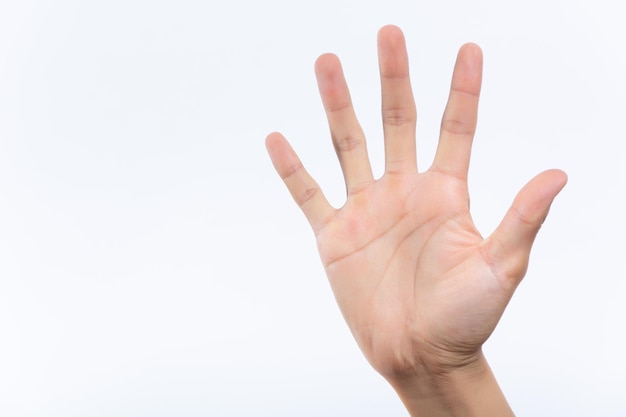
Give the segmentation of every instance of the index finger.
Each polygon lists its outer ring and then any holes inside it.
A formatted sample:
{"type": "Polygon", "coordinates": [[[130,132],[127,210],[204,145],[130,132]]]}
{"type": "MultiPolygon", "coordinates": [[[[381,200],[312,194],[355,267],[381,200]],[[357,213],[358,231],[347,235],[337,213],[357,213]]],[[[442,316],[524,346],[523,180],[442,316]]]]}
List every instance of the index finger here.
{"type": "Polygon", "coordinates": [[[439,171],[466,180],[468,172],[472,144],[476,128],[479,97],[482,83],[482,52],[478,45],[469,43],[462,46],[458,54],[453,74],[449,99],[442,119],[440,135],[437,151],[431,169],[439,171]]]}

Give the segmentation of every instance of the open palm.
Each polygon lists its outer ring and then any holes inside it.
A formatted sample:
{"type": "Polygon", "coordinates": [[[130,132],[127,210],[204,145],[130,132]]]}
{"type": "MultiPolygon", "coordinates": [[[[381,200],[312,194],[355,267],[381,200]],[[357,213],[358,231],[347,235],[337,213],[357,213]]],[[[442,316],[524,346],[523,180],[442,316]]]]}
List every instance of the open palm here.
{"type": "Polygon", "coordinates": [[[385,144],[385,173],[378,181],[373,178],[363,133],[355,116],[339,61],[333,54],[322,55],[316,63],[316,73],[334,144],[344,174],[348,195],[345,205],[339,209],[332,208],[282,135],[274,133],[267,137],[267,146],[274,165],[315,232],[321,257],[340,308],[362,351],[376,370],[388,377],[417,374],[425,370],[439,372],[469,364],[478,357],[482,345],[494,329],[517,285],[524,276],[532,243],[553,199],[565,184],[566,174],[557,170],[546,171],[533,179],[521,190],[496,231],[485,240],[474,227],[469,211],[467,175],[476,122],[482,70],[482,53],[476,45],[467,44],[460,49],[454,71],[449,99],[443,118],[438,148],[432,166],[427,170],[419,173],[416,162],[415,141],[416,112],[409,79],[408,62],[403,35],[397,27],[387,26],[379,32],[379,58],[382,88],[382,108],[385,144]]]}

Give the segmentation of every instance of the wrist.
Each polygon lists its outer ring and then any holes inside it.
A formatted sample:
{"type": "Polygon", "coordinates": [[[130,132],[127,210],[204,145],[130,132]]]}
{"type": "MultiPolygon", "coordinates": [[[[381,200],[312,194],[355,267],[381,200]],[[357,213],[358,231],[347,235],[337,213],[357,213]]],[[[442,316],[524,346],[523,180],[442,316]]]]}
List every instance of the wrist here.
{"type": "Polygon", "coordinates": [[[485,358],[481,352],[475,360],[461,367],[434,371],[425,367],[423,372],[417,375],[386,378],[398,394],[412,417],[509,417],[514,416],[485,358]]]}

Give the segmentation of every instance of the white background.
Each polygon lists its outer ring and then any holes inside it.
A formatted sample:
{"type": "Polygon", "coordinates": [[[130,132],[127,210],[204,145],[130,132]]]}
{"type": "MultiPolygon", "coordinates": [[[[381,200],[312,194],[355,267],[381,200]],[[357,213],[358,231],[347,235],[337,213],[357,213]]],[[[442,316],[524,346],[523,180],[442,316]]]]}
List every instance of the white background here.
{"type": "Polygon", "coordinates": [[[405,30],[419,115],[418,144],[421,167],[427,166],[432,157],[456,51],[464,41],[479,42],[485,53],[484,86],[470,177],[473,216],[483,235],[491,232],[523,183],[544,168],[563,168],[571,182],[556,201],[534,249],[528,273],[485,350],[504,391],[518,416],[623,416],[626,411],[626,326],[625,213],[626,31],[618,1],[350,1],[346,0],[140,1],[0,0],[0,416],[406,416],[397,396],[363,359],[338,311],[318,259],[312,233],[271,166],[263,145],[265,134],[278,129],[286,135],[334,204],[342,205],[343,183],[330,141],[312,70],[316,56],[329,50],[341,56],[357,110],[368,137],[373,165],[380,174],[383,162],[375,32],[386,23],[398,24],[405,30]]]}

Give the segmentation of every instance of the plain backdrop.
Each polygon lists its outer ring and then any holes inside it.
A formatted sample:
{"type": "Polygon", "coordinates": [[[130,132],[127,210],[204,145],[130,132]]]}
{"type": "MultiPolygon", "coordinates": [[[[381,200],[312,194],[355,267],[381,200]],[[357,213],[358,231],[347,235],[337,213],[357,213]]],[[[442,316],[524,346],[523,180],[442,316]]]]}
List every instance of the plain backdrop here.
{"type": "Polygon", "coordinates": [[[485,60],[483,92],[470,176],[473,218],[484,236],[491,232],[524,182],[545,168],[564,168],[570,182],[556,201],[533,250],[529,272],[484,350],[505,393],[519,416],[617,417],[626,414],[626,335],[625,200],[626,28],[620,3],[613,0],[585,1],[534,0],[519,2],[487,0],[399,1],[318,0],[314,1],[0,0],[0,416],[407,416],[395,393],[366,363],[344,324],[324,275],[308,225],[274,171],[263,147],[267,132],[283,131],[335,206],[343,205],[344,188],[314,79],[313,62],[319,54],[332,51],[341,57],[377,175],[382,172],[383,152],[376,45],[377,29],[394,23],[405,31],[419,116],[418,147],[420,165],[427,168],[433,155],[455,55],[460,45],[471,40],[483,46],[485,60]]]}

